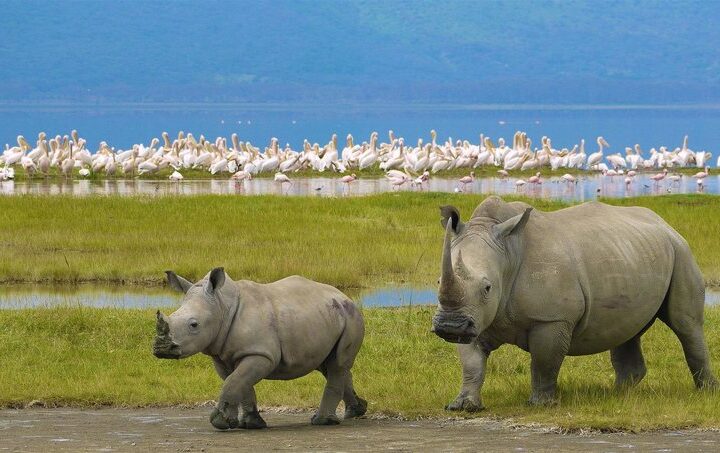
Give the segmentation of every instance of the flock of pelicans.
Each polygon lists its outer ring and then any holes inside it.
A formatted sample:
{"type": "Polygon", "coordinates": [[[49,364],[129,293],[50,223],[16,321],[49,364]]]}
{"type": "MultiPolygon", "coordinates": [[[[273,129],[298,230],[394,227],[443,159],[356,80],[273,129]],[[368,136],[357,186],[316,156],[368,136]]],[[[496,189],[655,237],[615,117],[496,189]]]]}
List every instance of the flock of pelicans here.
{"type": "MultiPolygon", "coordinates": [[[[348,185],[358,178],[352,171],[378,168],[384,172],[391,186],[398,189],[405,184],[421,187],[433,175],[450,170],[467,168],[469,174],[459,179],[456,191],[462,191],[474,181],[474,168],[495,166],[500,177],[507,178],[512,170],[567,169],[595,171],[610,177],[623,176],[627,185],[632,184],[634,176],[641,170],[657,172],[652,178],[657,183],[667,177],[671,181],[681,176],[669,173],[669,169],[680,167],[696,167],[702,170],[693,175],[700,187],[708,174],[711,152],[690,150],[686,135],[681,147],[652,149],[645,156],[639,144],[625,148],[624,155],[618,152],[607,154],[605,149],[610,147],[603,137],[597,137],[597,151],[586,151],[584,139],[572,148],[555,149],[549,137],[542,137],[539,147],[533,147],[526,133],[517,131],[510,145],[501,137],[496,142],[482,134],[477,145],[465,140],[439,142],[433,129],[428,143],[418,140],[416,146],[406,145],[403,138],[389,131],[387,142],[380,143],[377,132],[371,133],[369,140],[358,145],[350,134],[341,150],[335,134],[325,146],[305,141],[302,150],[280,147],[276,137],[263,150],[232,135],[230,141],[220,136],[213,141],[180,132],[174,140],[164,131],[161,140],[154,138],[148,146],[137,144],[126,150],[116,150],[103,141],[95,151],[88,150],[86,141],[74,129],[70,135],[49,137],[42,131],[33,147],[23,136],[17,136],[17,146],[6,145],[0,160],[0,181],[14,178],[16,165],[22,167],[28,177],[47,177],[52,169],[67,178],[75,176],[88,177],[94,174],[131,177],[136,175],[153,174],[163,169],[172,168],[171,180],[180,181],[184,178],[181,172],[187,169],[199,169],[240,181],[262,174],[272,174],[279,184],[293,184],[288,174],[300,171],[330,172],[339,174],[340,181],[348,185]]],[[[527,184],[540,184],[542,180],[538,171],[535,176],[515,181],[519,189],[527,184]]],[[[560,179],[569,183],[575,183],[574,175],[566,174],[560,179]]]]}

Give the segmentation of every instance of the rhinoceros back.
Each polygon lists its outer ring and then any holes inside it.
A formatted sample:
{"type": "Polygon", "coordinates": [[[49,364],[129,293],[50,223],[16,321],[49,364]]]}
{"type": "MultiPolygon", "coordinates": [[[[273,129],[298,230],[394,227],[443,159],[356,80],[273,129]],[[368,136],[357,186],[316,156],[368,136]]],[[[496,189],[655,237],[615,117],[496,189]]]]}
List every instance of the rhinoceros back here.
{"type": "Polygon", "coordinates": [[[260,284],[248,281],[237,282],[242,313],[238,316],[232,339],[234,347],[241,348],[253,343],[255,349],[267,351],[279,365],[275,373],[267,378],[274,379],[290,379],[304,375],[320,366],[333,350],[341,335],[348,332],[362,340],[364,324],[361,312],[350,299],[336,288],[297,276],[293,276],[268,284],[260,284]]]}

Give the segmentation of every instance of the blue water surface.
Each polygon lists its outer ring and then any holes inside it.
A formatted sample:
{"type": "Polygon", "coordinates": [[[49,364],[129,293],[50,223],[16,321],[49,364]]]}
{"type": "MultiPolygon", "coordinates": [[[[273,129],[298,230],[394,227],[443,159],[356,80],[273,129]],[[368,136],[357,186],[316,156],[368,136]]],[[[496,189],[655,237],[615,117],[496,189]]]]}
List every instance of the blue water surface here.
{"type": "Polygon", "coordinates": [[[95,149],[100,141],[106,141],[112,146],[123,149],[135,143],[147,143],[165,130],[174,136],[180,130],[212,139],[237,133],[241,139],[257,145],[266,145],[272,136],[296,148],[301,147],[304,139],[323,144],[336,132],[343,143],[347,133],[353,134],[357,143],[367,139],[372,131],[379,131],[382,141],[387,141],[387,131],[391,129],[409,144],[415,144],[418,138],[429,140],[429,130],[435,129],[441,142],[450,137],[478,142],[480,132],[496,139],[501,136],[510,141],[515,130],[526,131],[538,147],[543,134],[552,137],[554,148],[571,147],[585,137],[588,153],[596,150],[595,137],[603,135],[611,145],[609,152],[624,152],[624,148],[639,143],[647,153],[650,148],[663,145],[674,148],[681,145],[684,134],[690,135],[690,149],[714,151],[720,141],[720,109],[676,106],[471,106],[453,105],[405,106],[401,105],[375,106],[261,106],[205,105],[188,105],[131,107],[5,107],[0,110],[0,144],[14,144],[17,135],[22,134],[33,142],[38,132],[45,131],[50,135],[67,134],[75,128],[87,139],[91,149],[95,149]]]}

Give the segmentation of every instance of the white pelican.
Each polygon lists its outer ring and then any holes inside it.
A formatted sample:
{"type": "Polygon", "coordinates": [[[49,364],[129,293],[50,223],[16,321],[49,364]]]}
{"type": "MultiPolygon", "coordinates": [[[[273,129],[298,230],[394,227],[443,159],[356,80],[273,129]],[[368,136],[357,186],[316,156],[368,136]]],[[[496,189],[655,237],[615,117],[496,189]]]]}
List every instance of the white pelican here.
{"type": "Polygon", "coordinates": [[[602,160],[603,156],[603,146],[608,147],[609,149],[609,145],[602,136],[597,137],[597,142],[599,147],[598,151],[589,155],[587,161],[587,168],[589,169],[595,165],[599,164],[602,160]]]}

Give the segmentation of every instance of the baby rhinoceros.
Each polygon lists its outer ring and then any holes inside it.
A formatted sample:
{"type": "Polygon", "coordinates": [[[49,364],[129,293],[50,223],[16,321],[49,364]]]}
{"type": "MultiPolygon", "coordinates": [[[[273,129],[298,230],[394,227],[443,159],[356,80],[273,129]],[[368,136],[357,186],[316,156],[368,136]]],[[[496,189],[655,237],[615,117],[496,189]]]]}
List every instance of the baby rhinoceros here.
{"type": "Polygon", "coordinates": [[[335,413],[341,398],[345,404],[345,419],[365,415],[368,403],[358,396],[353,389],[351,369],[364,337],[364,323],[362,315],[351,300],[336,288],[297,276],[289,277],[270,284],[260,284],[249,281],[232,281],[221,268],[214,268],[205,278],[194,284],[170,271],[166,272],[169,286],[185,294],[181,307],[168,317],[157,312],[157,333],[152,351],[157,358],[180,359],[201,352],[212,357],[216,371],[224,381],[217,405],[210,417],[211,424],[218,429],[242,428],[251,429],[267,427],[258,412],[254,387],[261,379],[288,380],[304,376],[315,370],[322,372],[327,381],[319,409],[310,421],[314,425],[331,425],[340,423],[335,413]],[[243,415],[238,418],[239,406],[243,415]]]}

